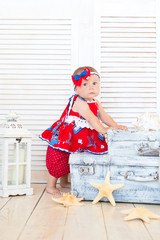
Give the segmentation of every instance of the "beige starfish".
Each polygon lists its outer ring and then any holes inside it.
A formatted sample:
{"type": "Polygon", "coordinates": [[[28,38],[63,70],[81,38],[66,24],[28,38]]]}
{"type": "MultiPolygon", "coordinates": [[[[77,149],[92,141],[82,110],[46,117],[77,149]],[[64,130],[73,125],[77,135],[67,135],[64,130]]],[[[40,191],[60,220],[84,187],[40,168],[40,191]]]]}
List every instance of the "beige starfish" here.
{"type": "Polygon", "coordinates": [[[105,197],[107,197],[111,204],[114,206],[116,205],[115,201],[113,197],[112,192],[123,187],[125,185],[123,184],[116,184],[114,185],[110,183],[110,171],[108,171],[104,183],[100,184],[94,183],[90,183],[91,185],[99,190],[99,193],[98,194],[92,203],[95,204],[102,198],[105,197]]]}
{"type": "Polygon", "coordinates": [[[124,220],[127,221],[136,219],[140,219],[147,223],[150,223],[150,219],[148,218],[159,219],[160,219],[160,216],[155,214],[148,210],[142,207],[138,207],[140,208],[135,208],[127,210],[122,211],[122,213],[127,214],[129,215],[125,217],[124,220]]]}
{"type": "Polygon", "coordinates": [[[78,198],[74,195],[69,193],[63,194],[63,197],[58,198],[53,198],[52,196],[52,200],[58,203],[60,203],[64,205],[66,207],[73,205],[78,205],[82,206],[83,204],[79,202],[81,201],[85,198],[81,197],[83,198],[78,198]]]}

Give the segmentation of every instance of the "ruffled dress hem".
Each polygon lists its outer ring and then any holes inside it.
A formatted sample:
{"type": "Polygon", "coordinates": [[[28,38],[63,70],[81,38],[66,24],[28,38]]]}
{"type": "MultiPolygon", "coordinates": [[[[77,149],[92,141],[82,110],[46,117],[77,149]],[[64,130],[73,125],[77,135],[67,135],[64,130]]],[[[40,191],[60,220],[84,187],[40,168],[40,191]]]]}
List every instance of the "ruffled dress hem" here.
{"type": "Polygon", "coordinates": [[[55,149],[68,153],[72,154],[75,153],[75,154],[78,153],[82,153],[86,152],[96,155],[101,155],[108,154],[108,151],[102,152],[101,153],[99,152],[100,153],[96,152],[90,151],[87,149],[78,150],[74,152],[64,149],[56,147],[55,147],[52,145],[50,145],[49,141],[43,138],[42,137],[41,135],[38,137],[44,141],[46,141],[51,148],[55,149]]]}

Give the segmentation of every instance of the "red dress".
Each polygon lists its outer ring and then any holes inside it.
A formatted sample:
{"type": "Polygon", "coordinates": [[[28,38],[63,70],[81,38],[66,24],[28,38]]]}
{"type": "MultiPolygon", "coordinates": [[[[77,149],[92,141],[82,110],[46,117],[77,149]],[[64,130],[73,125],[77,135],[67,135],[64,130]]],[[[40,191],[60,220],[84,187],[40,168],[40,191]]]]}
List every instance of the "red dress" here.
{"type": "MultiPolygon", "coordinates": [[[[69,102],[66,108],[62,114],[59,120],[56,122],[49,128],[42,133],[40,137],[43,140],[47,141],[50,147],[69,153],[82,152],[89,152],[95,154],[104,154],[108,152],[108,146],[105,140],[105,138],[94,129],[92,127],[84,118],[77,113],[72,110],[72,107],[75,101],[79,96],[77,95],[73,95],[69,100],[69,102]]],[[[87,102],[88,105],[92,112],[99,118],[98,110],[98,106],[97,102],[94,100],[91,102],[87,102]]]]}

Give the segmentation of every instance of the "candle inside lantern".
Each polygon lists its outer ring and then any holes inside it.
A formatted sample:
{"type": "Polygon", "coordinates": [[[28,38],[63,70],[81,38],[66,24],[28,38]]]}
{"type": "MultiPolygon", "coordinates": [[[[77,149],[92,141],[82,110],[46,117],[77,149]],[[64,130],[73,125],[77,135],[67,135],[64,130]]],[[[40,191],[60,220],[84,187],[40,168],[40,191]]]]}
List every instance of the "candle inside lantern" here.
{"type": "MultiPolygon", "coordinates": [[[[19,184],[23,184],[24,183],[25,169],[25,165],[19,165],[19,174],[18,172],[19,176],[18,181],[19,184]]],[[[24,145],[19,145],[21,146],[19,150],[19,162],[20,162],[24,163],[25,161],[25,149],[21,147],[24,145]]]]}
{"type": "MultiPolygon", "coordinates": [[[[19,164],[21,163],[25,163],[25,148],[24,150],[25,145],[23,144],[16,143],[18,144],[17,148],[15,143],[14,154],[14,158],[13,162],[16,164],[18,164],[18,184],[23,184],[25,180],[24,181],[25,171],[25,164],[19,164]]],[[[11,172],[10,175],[11,173],[11,184],[14,185],[16,184],[17,171],[16,166],[17,165],[13,165],[11,169],[12,174],[11,172]]]]}
{"type": "Polygon", "coordinates": [[[10,144],[8,148],[9,149],[8,162],[8,184],[11,185],[15,185],[16,183],[16,155],[17,157],[16,152],[16,143],[12,144],[14,145],[10,144]]]}

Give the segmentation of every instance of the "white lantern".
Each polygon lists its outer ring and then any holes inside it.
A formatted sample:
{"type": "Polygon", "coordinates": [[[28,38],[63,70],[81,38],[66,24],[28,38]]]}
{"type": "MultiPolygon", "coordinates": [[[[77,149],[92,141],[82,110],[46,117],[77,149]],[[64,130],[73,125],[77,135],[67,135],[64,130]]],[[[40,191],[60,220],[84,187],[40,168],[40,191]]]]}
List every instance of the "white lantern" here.
{"type": "Polygon", "coordinates": [[[10,195],[22,195],[24,194],[29,195],[33,194],[33,190],[30,186],[31,178],[31,144],[32,134],[28,130],[24,128],[22,124],[17,120],[18,116],[12,111],[7,118],[5,122],[0,125],[0,196],[4,197],[8,197],[10,195]]]}

